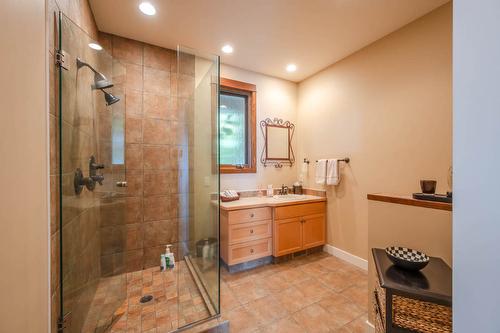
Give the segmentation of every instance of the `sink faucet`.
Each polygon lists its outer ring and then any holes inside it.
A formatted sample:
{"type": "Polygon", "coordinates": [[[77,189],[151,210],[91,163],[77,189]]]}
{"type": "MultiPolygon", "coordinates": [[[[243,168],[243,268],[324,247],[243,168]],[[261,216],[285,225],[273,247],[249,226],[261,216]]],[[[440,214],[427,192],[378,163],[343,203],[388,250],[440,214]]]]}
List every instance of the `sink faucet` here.
{"type": "Polygon", "coordinates": [[[287,195],[288,193],[288,186],[285,186],[283,183],[279,194],[282,195],[287,195]]]}

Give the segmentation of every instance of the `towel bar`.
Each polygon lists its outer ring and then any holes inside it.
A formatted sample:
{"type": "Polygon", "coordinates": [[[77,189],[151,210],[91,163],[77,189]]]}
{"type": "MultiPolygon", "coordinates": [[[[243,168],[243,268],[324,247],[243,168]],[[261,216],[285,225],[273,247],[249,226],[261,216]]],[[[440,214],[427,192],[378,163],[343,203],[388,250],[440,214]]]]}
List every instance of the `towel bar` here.
{"type": "MultiPolygon", "coordinates": [[[[350,162],[350,158],[348,157],[347,157],[343,159],[340,159],[337,161],[342,162],[348,163],[350,162]]],[[[318,160],[315,161],[318,162],[318,160]]]]}

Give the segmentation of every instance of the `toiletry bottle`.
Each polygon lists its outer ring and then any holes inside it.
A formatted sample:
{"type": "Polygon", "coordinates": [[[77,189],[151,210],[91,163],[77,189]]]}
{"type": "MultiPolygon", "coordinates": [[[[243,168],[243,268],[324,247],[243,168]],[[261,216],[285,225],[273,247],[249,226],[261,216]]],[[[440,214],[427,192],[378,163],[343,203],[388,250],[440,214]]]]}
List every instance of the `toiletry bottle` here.
{"type": "Polygon", "coordinates": [[[161,260],[160,269],[161,271],[165,271],[167,266],[166,265],[166,258],[165,254],[161,254],[161,260]]]}
{"type": "Polygon", "coordinates": [[[208,239],[205,239],[205,241],[204,245],[202,249],[202,255],[203,259],[207,259],[209,258],[209,254],[210,248],[208,239]]]}
{"type": "Polygon", "coordinates": [[[268,197],[272,197],[274,193],[273,192],[273,185],[271,184],[270,183],[267,187],[267,195],[268,197]]]}
{"type": "Polygon", "coordinates": [[[169,267],[167,268],[174,268],[175,266],[175,262],[174,255],[171,251],[170,249],[172,245],[168,244],[170,245],[166,245],[166,251],[165,256],[168,257],[169,261],[169,267]]]}

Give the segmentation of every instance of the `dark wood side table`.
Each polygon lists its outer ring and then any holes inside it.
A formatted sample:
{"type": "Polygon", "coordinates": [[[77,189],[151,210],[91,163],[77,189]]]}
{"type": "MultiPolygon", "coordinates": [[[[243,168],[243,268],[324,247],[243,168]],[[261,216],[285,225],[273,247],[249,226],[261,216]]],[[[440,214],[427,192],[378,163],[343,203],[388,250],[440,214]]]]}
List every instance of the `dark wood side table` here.
{"type": "Polygon", "coordinates": [[[414,332],[451,332],[452,281],[452,270],[441,258],[431,257],[428,265],[419,272],[413,272],[401,269],[393,265],[383,249],[373,248],[372,252],[377,273],[377,279],[373,301],[378,323],[377,332],[395,333],[414,332]]]}

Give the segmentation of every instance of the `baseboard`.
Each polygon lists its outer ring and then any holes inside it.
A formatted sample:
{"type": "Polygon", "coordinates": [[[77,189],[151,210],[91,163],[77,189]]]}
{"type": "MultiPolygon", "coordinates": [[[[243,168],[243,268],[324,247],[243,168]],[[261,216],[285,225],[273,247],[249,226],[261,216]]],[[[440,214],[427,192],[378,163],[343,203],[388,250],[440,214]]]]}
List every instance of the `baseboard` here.
{"type": "Polygon", "coordinates": [[[376,332],[375,329],[374,325],[372,324],[367,320],[366,321],[366,332],[369,333],[374,333],[376,332]]]}
{"type": "Polygon", "coordinates": [[[364,259],[354,255],[350,253],[340,249],[328,244],[324,245],[323,251],[328,253],[339,258],[352,264],[364,270],[368,270],[368,261],[364,259]]]}

